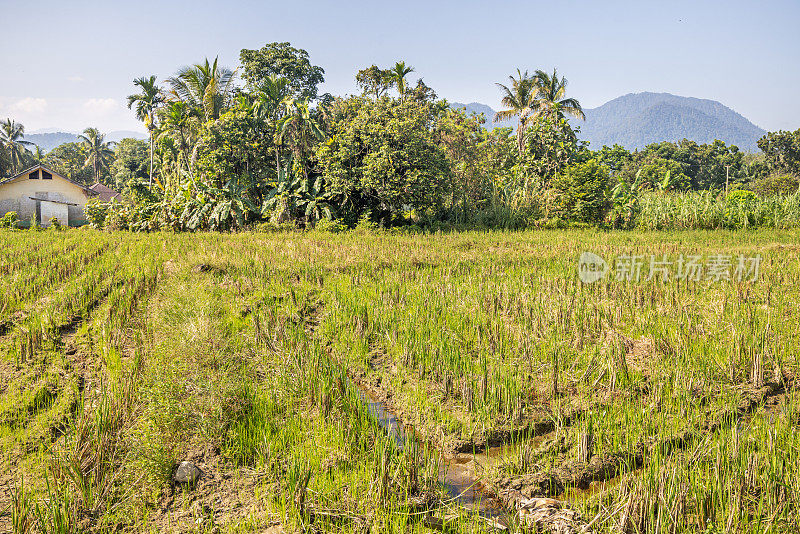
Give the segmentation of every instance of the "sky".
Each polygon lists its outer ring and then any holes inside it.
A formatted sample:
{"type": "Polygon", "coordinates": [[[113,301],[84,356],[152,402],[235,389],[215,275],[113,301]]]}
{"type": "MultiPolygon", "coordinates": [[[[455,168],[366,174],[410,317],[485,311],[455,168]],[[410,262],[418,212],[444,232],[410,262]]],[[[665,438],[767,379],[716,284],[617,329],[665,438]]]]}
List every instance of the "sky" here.
{"type": "Polygon", "coordinates": [[[355,72],[373,64],[386,68],[401,59],[415,68],[411,82],[419,78],[450,102],[480,102],[500,109],[498,83],[517,70],[557,69],[569,80],[568,95],[579,99],[584,108],[593,108],[621,95],[645,90],[718,100],[768,131],[800,128],[800,0],[580,1],[381,1],[358,2],[345,0],[179,1],[0,0],[4,36],[0,62],[0,119],[11,118],[24,124],[28,133],[43,129],[78,131],[93,125],[105,131],[144,129],[124,103],[135,77],[154,74],[162,81],[182,66],[218,56],[221,64],[236,68],[241,48],[257,49],[269,42],[286,41],[309,52],[312,63],[325,69],[325,82],[320,91],[340,95],[356,93],[355,72]]]}

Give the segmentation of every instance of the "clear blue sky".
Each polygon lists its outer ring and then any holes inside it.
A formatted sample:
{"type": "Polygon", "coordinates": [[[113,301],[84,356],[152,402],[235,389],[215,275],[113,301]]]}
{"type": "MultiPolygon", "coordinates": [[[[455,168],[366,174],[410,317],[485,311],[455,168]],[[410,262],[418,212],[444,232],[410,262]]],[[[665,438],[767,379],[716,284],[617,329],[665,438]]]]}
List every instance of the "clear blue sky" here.
{"type": "Polygon", "coordinates": [[[105,130],[143,129],[123,104],[134,77],[151,73],[165,79],[180,66],[218,55],[223,65],[237,67],[240,48],[258,48],[271,41],[287,41],[310,52],[311,61],[326,70],[324,90],[335,94],[356,93],[355,71],[375,63],[384,67],[404,59],[438,94],[452,101],[477,101],[499,108],[499,94],[493,82],[503,81],[517,69],[556,68],[570,80],[569,93],[589,109],[629,92],[654,91],[719,100],[767,130],[800,128],[800,1],[600,1],[441,1],[364,2],[346,1],[119,1],[92,2],[79,0],[35,1],[0,0],[4,36],[0,62],[0,118],[11,117],[24,123],[28,132],[49,127],[78,130],[93,124],[105,130]]]}

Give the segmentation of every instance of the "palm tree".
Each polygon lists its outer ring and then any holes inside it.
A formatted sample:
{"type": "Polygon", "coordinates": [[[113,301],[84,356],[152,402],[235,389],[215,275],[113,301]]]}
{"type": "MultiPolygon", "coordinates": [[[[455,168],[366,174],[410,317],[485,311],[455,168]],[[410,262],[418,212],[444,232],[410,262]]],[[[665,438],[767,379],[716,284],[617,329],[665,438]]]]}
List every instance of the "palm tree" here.
{"type": "Polygon", "coordinates": [[[22,140],[24,136],[24,125],[15,122],[10,118],[0,124],[0,145],[6,153],[9,162],[11,166],[11,175],[16,174],[23,164],[27,145],[33,145],[33,143],[22,140]]]}
{"type": "Polygon", "coordinates": [[[306,154],[310,152],[315,144],[324,138],[324,134],[319,124],[312,115],[307,100],[298,100],[290,99],[283,102],[287,112],[285,116],[278,121],[276,129],[276,146],[282,145],[287,138],[290,143],[296,161],[303,161],[306,154]]]}
{"type": "Polygon", "coordinates": [[[87,156],[83,166],[92,166],[95,178],[95,182],[99,182],[101,170],[109,168],[109,160],[113,155],[113,151],[111,148],[112,142],[105,142],[103,134],[96,128],[91,127],[84,130],[82,135],[78,136],[87,156]]]}
{"type": "Polygon", "coordinates": [[[521,156],[524,149],[524,137],[528,122],[533,112],[537,90],[533,80],[526,70],[524,73],[517,69],[518,77],[509,76],[511,87],[499,83],[495,83],[503,92],[502,104],[509,109],[498,111],[493,118],[494,122],[512,119],[518,116],[517,139],[518,149],[521,156]]]}
{"type": "MultiPolygon", "coordinates": [[[[256,94],[256,101],[254,105],[254,110],[256,114],[270,122],[276,126],[276,135],[278,128],[278,123],[288,111],[293,101],[290,95],[289,81],[285,78],[272,75],[266,78],[259,88],[256,94]]],[[[280,144],[276,142],[274,146],[277,173],[279,177],[281,172],[280,144]]]]}
{"type": "Polygon", "coordinates": [[[395,66],[390,69],[391,77],[392,81],[396,86],[401,97],[402,98],[406,91],[405,76],[414,71],[412,67],[407,67],[404,61],[400,61],[395,64],[395,66]]]}
{"type": "Polygon", "coordinates": [[[565,77],[559,78],[555,67],[552,76],[541,70],[536,71],[532,80],[537,92],[534,106],[534,116],[555,112],[558,118],[563,118],[565,113],[581,119],[585,120],[585,115],[578,100],[571,98],[565,98],[566,88],[568,83],[565,77]]]}
{"type": "Polygon", "coordinates": [[[167,80],[171,87],[171,93],[174,98],[185,102],[204,116],[206,120],[214,120],[218,118],[222,110],[227,104],[231,96],[235,71],[218,66],[218,57],[212,63],[206,58],[204,63],[182,68],[172,77],[167,80]]]}
{"type": "Polygon", "coordinates": [[[183,156],[184,162],[191,176],[192,168],[189,153],[192,142],[192,130],[197,121],[196,114],[194,110],[185,102],[181,101],[170,102],[160,113],[160,133],[157,135],[159,140],[169,137],[177,142],[179,153],[183,156]]]}
{"type": "Polygon", "coordinates": [[[156,110],[164,101],[163,93],[156,83],[156,76],[152,74],[149,78],[143,77],[138,78],[133,81],[134,85],[140,87],[143,92],[128,96],[128,107],[130,110],[135,103],[136,107],[135,112],[137,120],[143,121],[148,129],[150,144],[150,157],[149,188],[152,189],[153,173],[153,147],[154,143],[153,134],[155,127],[156,110]]]}
{"type": "Polygon", "coordinates": [[[35,149],[32,154],[33,159],[39,164],[43,163],[43,162],[45,158],[45,154],[42,150],[38,145],[35,145],[35,149]]]}

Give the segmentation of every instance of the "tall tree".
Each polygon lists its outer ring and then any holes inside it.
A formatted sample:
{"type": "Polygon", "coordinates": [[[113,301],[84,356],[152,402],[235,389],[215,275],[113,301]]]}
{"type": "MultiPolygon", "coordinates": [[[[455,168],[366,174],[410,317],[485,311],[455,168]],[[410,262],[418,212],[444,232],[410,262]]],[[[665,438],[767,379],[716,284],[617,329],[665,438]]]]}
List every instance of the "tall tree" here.
{"type": "Polygon", "coordinates": [[[538,91],[527,71],[523,72],[517,69],[518,77],[509,76],[511,87],[498,83],[496,84],[504,94],[500,102],[508,109],[499,111],[494,115],[494,122],[512,119],[518,116],[519,120],[517,131],[517,143],[519,154],[523,154],[525,132],[535,105],[535,100],[538,91]]]}
{"type": "Polygon", "coordinates": [[[85,166],[91,166],[93,170],[95,182],[99,182],[102,170],[108,169],[114,153],[111,146],[114,142],[105,142],[105,136],[96,128],[91,127],[84,130],[82,135],[78,136],[86,155],[85,166]]]}
{"type": "Polygon", "coordinates": [[[155,122],[157,108],[164,102],[164,97],[162,92],[156,83],[156,75],[148,77],[142,77],[138,78],[133,81],[134,85],[141,88],[141,93],[128,96],[128,107],[130,110],[135,103],[136,108],[135,112],[137,120],[144,122],[148,130],[149,135],[150,149],[149,188],[152,189],[153,173],[153,148],[154,138],[153,134],[156,127],[155,122]]]}
{"type": "Polygon", "coordinates": [[[34,144],[23,140],[24,136],[24,126],[9,118],[0,124],[0,144],[6,154],[7,159],[11,167],[11,174],[14,175],[22,168],[27,149],[26,147],[34,144]]]}
{"type": "Polygon", "coordinates": [[[175,99],[185,102],[192,108],[196,110],[207,120],[214,120],[218,118],[221,112],[227,105],[231,97],[235,72],[230,69],[218,66],[218,57],[211,64],[207,58],[203,63],[181,68],[174,76],[167,79],[171,87],[171,94],[175,99]]]}
{"type": "Polygon", "coordinates": [[[160,132],[157,137],[161,140],[167,137],[173,139],[177,143],[180,156],[182,156],[185,165],[191,175],[193,172],[190,151],[192,144],[192,133],[197,121],[196,113],[185,101],[176,101],[168,103],[160,112],[160,132]]]}
{"type": "MultiPolygon", "coordinates": [[[[256,93],[256,101],[254,105],[254,112],[274,128],[274,131],[277,135],[278,124],[281,119],[287,112],[287,104],[292,101],[290,84],[288,79],[274,75],[269,75],[261,80],[256,93]]],[[[280,175],[281,169],[280,143],[275,142],[274,146],[277,175],[280,175]]]]}
{"type": "Polygon", "coordinates": [[[585,120],[585,115],[578,100],[571,98],[565,98],[566,90],[568,83],[565,77],[559,78],[556,70],[554,67],[552,76],[541,70],[537,70],[532,78],[532,82],[536,92],[535,101],[533,105],[535,115],[555,112],[558,118],[563,118],[565,113],[581,119],[585,120]]]}
{"type": "Polygon", "coordinates": [[[381,69],[374,64],[368,68],[360,70],[356,76],[356,82],[362,88],[363,94],[373,94],[377,100],[381,95],[386,93],[392,82],[392,71],[387,69],[381,69]]]}
{"type": "Polygon", "coordinates": [[[32,153],[32,157],[35,162],[40,164],[44,162],[46,155],[44,151],[37,145],[35,145],[35,149],[32,153]]]}
{"type": "Polygon", "coordinates": [[[311,113],[307,100],[291,100],[284,102],[288,113],[277,123],[276,134],[276,146],[283,145],[287,140],[295,160],[303,163],[303,170],[307,175],[305,161],[312,151],[316,144],[324,138],[324,134],[319,124],[311,113]]]}
{"type": "Polygon", "coordinates": [[[406,65],[404,61],[399,61],[390,69],[392,82],[397,88],[401,98],[405,95],[406,89],[406,84],[405,77],[409,74],[414,71],[414,69],[406,65]]]}
{"type": "Polygon", "coordinates": [[[267,44],[259,50],[242,49],[239,56],[243,67],[243,76],[250,88],[256,90],[261,87],[266,78],[272,76],[286,79],[291,93],[297,98],[312,100],[317,98],[317,86],[324,81],[324,69],[310,63],[308,52],[302,49],[296,49],[287,42],[276,42],[267,44]]]}

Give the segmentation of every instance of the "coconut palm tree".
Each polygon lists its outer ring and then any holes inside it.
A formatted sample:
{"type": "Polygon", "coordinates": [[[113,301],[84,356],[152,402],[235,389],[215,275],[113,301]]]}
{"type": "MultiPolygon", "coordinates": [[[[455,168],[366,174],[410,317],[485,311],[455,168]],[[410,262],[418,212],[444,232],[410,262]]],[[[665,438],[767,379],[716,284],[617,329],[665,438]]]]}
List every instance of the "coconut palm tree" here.
{"type": "Polygon", "coordinates": [[[535,102],[533,106],[535,116],[555,112],[559,118],[563,118],[565,113],[581,119],[585,120],[585,115],[578,100],[571,98],[565,98],[566,89],[568,82],[563,76],[559,79],[556,68],[554,68],[552,76],[541,70],[537,70],[532,79],[536,92],[535,102]]]}
{"type": "Polygon", "coordinates": [[[19,171],[24,163],[24,157],[27,150],[26,146],[33,145],[33,143],[28,141],[23,141],[24,133],[24,126],[9,118],[0,124],[0,145],[4,151],[11,167],[11,174],[14,175],[19,171]]]}
{"type": "Polygon", "coordinates": [[[134,85],[141,88],[142,92],[140,93],[128,96],[128,108],[130,109],[136,104],[135,114],[137,119],[145,123],[149,133],[150,151],[149,189],[152,189],[153,173],[153,152],[154,138],[153,133],[156,128],[155,121],[157,108],[165,101],[164,96],[161,90],[156,83],[156,76],[142,77],[138,78],[133,81],[134,85]]]}
{"type": "Polygon", "coordinates": [[[100,182],[100,174],[103,169],[108,169],[110,158],[113,157],[112,142],[106,142],[104,139],[105,135],[96,128],[91,127],[84,130],[82,135],[79,136],[79,140],[87,156],[83,166],[92,166],[96,182],[100,182]]]}
{"type": "Polygon", "coordinates": [[[524,136],[530,118],[534,111],[535,101],[537,94],[537,89],[527,71],[523,72],[517,68],[518,77],[509,76],[511,87],[499,83],[495,84],[504,92],[501,102],[508,109],[495,112],[494,122],[512,119],[518,116],[517,137],[517,143],[520,156],[524,149],[524,136]]]}
{"type": "Polygon", "coordinates": [[[212,63],[206,58],[204,63],[182,68],[173,77],[166,79],[171,87],[171,95],[176,99],[187,103],[191,107],[199,112],[207,120],[216,120],[230,99],[235,75],[235,71],[218,66],[218,57],[212,63]]]}
{"type": "Polygon", "coordinates": [[[404,61],[399,61],[390,70],[390,74],[392,82],[397,88],[402,99],[406,91],[406,86],[405,77],[412,72],[414,72],[414,68],[407,67],[404,61]]]}
{"type": "Polygon", "coordinates": [[[197,117],[195,112],[186,102],[180,101],[171,102],[160,111],[160,132],[157,136],[159,141],[168,137],[174,140],[178,146],[179,154],[183,156],[184,162],[191,176],[192,172],[192,167],[190,155],[190,150],[192,146],[192,133],[197,121],[197,117]]]}

